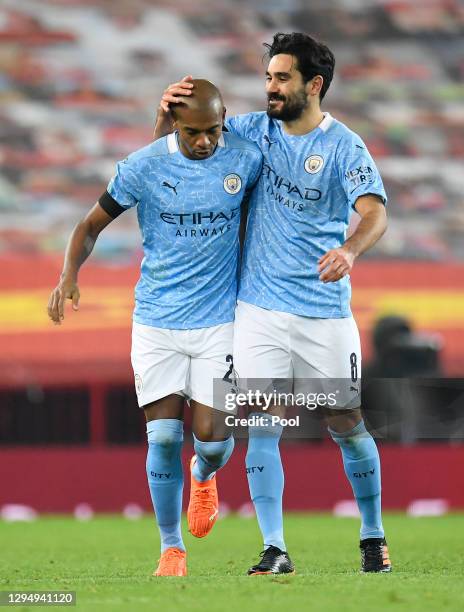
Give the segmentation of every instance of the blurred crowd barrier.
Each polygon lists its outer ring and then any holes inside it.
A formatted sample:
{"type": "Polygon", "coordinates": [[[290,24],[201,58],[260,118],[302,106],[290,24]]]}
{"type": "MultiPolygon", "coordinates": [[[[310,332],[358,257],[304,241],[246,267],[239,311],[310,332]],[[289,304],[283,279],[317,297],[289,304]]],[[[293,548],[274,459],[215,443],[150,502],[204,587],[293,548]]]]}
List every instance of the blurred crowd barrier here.
{"type": "MultiPolygon", "coordinates": [[[[80,519],[90,518],[93,512],[121,512],[136,507],[152,513],[152,507],[145,472],[146,448],[141,445],[137,447],[111,447],[90,449],[75,447],[39,449],[9,448],[1,450],[0,476],[2,484],[0,491],[0,517],[5,515],[6,505],[15,504],[15,515],[24,515],[28,508],[43,513],[74,513],[80,519]]],[[[412,516],[441,514],[464,509],[464,492],[462,470],[464,458],[464,446],[426,445],[412,447],[390,445],[381,447],[382,467],[382,505],[385,510],[407,510],[412,516]]],[[[285,511],[332,511],[337,516],[359,516],[349,483],[345,476],[339,451],[331,441],[310,446],[299,444],[281,444],[286,477],[285,482],[284,505],[285,511]]],[[[233,454],[219,476],[221,502],[220,515],[232,509],[245,517],[253,517],[254,513],[250,500],[245,468],[246,445],[237,443],[233,454]]],[[[187,434],[182,459],[185,473],[193,451],[187,434]]],[[[184,509],[188,503],[189,487],[184,487],[184,509]]]]}

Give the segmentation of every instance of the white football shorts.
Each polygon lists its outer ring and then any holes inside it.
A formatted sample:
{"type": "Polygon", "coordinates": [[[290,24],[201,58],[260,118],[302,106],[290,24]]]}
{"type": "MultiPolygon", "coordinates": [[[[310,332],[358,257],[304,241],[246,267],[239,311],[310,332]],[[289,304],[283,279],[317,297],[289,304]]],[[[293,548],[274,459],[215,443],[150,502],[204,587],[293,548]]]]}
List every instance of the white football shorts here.
{"type": "MultiPolygon", "coordinates": [[[[152,402],[172,394],[180,394],[188,400],[192,399],[207,406],[218,408],[213,401],[215,387],[214,380],[228,380],[228,376],[232,371],[233,322],[206,328],[187,330],[173,330],[147,326],[133,322],[131,359],[135,378],[135,385],[139,406],[143,407],[152,402]]],[[[216,404],[218,403],[216,388],[216,404]]],[[[223,411],[224,407],[219,406],[223,411]]]]}
{"type": "Polygon", "coordinates": [[[247,303],[239,301],[235,314],[233,359],[238,388],[242,391],[256,390],[269,393],[275,390],[297,394],[315,392],[332,393],[331,400],[322,405],[336,409],[352,409],[360,406],[361,359],[360,339],[357,325],[352,317],[331,319],[312,318],[266,309],[247,303]]]}

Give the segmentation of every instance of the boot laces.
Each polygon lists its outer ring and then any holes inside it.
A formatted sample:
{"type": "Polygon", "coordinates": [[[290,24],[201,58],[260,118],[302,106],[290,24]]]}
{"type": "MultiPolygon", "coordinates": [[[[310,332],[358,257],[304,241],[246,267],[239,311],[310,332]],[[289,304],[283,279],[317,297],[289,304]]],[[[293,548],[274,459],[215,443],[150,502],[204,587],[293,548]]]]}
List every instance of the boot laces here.
{"type": "Polygon", "coordinates": [[[213,513],[216,509],[214,501],[210,496],[211,489],[208,487],[204,488],[197,488],[194,492],[193,501],[195,512],[199,510],[213,513]]]}
{"type": "Polygon", "coordinates": [[[177,569],[178,565],[178,561],[183,558],[183,554],[180,550],[176,549],[170,549],[161,556],[160,561],[163,571],[173,572],[177,569]]]}

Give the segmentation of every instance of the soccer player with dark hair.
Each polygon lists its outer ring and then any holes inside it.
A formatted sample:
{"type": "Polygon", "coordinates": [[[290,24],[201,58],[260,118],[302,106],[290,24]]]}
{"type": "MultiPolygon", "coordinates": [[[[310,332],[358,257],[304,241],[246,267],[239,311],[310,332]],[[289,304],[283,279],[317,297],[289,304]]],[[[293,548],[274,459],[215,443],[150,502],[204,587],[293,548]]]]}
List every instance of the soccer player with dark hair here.
{"type": "MultiPolygon", "coordinates": [[[[362,572],[387,572],[391,569],[381,516],[381,487],[379,454],[374,440],[364,425],[360,408],[361,351],[359,333],[350,309],[351,292],[349,274],[357,257],[373,246],[386,230],[386,195],[377,169],[362,139],[320,107],[333,77],[335,59],[327,46],[302,33],[278,33],[267,47],[270,60],[266,72],[267,111],[235,116],[225,122],[228,131],[257,143],[264,156],[263,174],[251,196],[234,331],[234,364],[240,379],[293,380],[295,394],[300,381],[314,379],[337,382],[341,386],[336,406],[322,409],[330,434],[341,451],[345,471],[361,513],[360,547],[362,572]],[[347,239],[346,231],[353,209],[361,218],[355,232],[347,239]]],[[[249,442],[246,460],[248,483],[265,546],[260,562],[248,571],[249,575],[289,573],[295,571],[287,552],[283,534],[282,501],[284,478],[279,448],[282,427],[249,427],[249,442]],[[262,470],[249,469],[257,464],[262,470]]],[[[188,77],[166,89],[162,98],[154,135],[169,131],[169,109],[192,88],[188,77]]]]}
{"type": "Polygon", "coordinates": [[[222,132],[225,111],[220,93],[212,83],[202,79],[192,81],[195,91],[176,105],[174,125],[176,132],[135,152],[119,163],[106,191],[84,219],[77,224],[69,240],[60,282],[50,296],[48,310],[50,318],[58,325],[64,319],[64,300],[71,299],[75,310],[79,301],[78,274],[80,267],[90,254],[100,232],[121,213],[136,205],[144,252],[140,278],[135,291],[131,357],[139,406],[144,409],[147,423],[148,450],[146,467],[149,487],[161,537],[161,556],[155,576],[182,576],[187,574],[186,553],[181,531],[183,476],[181,458],[184,400],[190,401],[192,415],[195,454],[191,462],[191,490],[187,516],[190,532],[197,537],[204,537],[214,525],[219,510],[215,474],[228,461],[234,446],[233,437],[214,426],[214,408],[222,409],[213,400],[213,379],[222,379],[232,368],[233,319],[236,300],[241,203],[261,174],[262,156],[257,146],[239,137],[222,132]]]}

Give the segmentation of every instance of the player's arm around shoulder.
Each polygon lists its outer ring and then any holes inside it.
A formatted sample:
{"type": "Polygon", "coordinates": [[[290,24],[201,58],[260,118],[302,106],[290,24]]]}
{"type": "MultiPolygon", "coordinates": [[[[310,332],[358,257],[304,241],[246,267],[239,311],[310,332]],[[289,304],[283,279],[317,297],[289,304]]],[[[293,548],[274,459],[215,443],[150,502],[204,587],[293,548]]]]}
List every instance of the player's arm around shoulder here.
{"type": "Polygon", "coordinates": [[[248,113],[231,116],[232,117],[227,116],[224,123],[225,130],[232,134],[245,139],[250,142],[255,143],[259,140],[267,121],[268,121],[266,113],[260,112],[250,112],[248,113]]]}
{"type": "Polygon", "coordinates": [[[248,195],[251,191],[256,185],[262,173],[264,158],[262,153],[258,146],[252,142],[247,140],[246,142],[250,147],[250,176],[249,181],[247,187],[248,195]]]}
{"type": "Polygon", "coordinates": [[[263,163],[263,155],[260,148],[251,140],[229,133],[225,133],[224,138],[228,147],[238,151],[247,170],[246,192],[249,192],[255,185],[261,175],[263,163]]]}

